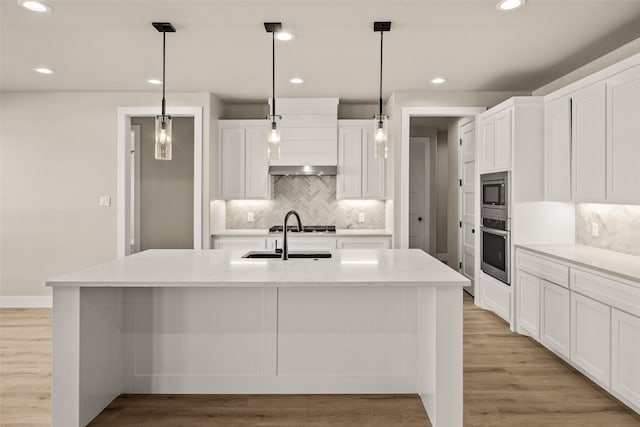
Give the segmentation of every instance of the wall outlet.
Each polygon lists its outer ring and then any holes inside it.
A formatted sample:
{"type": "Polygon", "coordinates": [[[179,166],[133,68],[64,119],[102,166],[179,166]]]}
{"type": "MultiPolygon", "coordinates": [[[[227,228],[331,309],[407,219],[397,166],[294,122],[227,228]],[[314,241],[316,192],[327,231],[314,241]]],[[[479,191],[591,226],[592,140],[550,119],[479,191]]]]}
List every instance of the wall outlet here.
{"type": "Polygon", "coordinates": [[[111,197],[109,196],[100,196],[99,199],[99,206],[102,207],[107,207],[111,206],[111,197]]]}
{"type": "Polygon", "coordinates": [[[254,222],[254,213],[252,212],[248,212],[247,217],[247,222],[251,223],[254,222]]]}
{"type": "Polygon", "coordinates": [[[361,223],[365,222],[365,214],[364,212],[360,212],[358,215],[358,222],[361,223]]]}
{"type": "Polygon", "coordinates": [[[592,224],[591,231],[591,235],[594,237],[598,237],[599,235],[599,224],[595,222],[593,223],[592,224]]]}

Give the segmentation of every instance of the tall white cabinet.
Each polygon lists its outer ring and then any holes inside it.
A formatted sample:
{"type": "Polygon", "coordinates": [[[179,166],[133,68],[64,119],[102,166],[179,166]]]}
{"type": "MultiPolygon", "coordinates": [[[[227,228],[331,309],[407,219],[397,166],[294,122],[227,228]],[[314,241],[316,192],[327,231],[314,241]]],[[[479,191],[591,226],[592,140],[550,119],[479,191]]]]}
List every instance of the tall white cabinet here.
{"type": "Polygon", "coordinates": [[[268,171],[269,164],[267,149],[268,123],[264,120],[219,120],[219,155],[220,191],[222,199],[226,200],[237,199],[269,199],[271,192],[271,181],[268,171]]]}
{"type": "Polygon", "coordinates": [[[384,158],[374,158],[374,143],[373,139],[374,125],[373,120],[338,120],[338,169],[336,199],[383,199],[387,196],[385,190],[386,176],[386,162],[384,158]]]}

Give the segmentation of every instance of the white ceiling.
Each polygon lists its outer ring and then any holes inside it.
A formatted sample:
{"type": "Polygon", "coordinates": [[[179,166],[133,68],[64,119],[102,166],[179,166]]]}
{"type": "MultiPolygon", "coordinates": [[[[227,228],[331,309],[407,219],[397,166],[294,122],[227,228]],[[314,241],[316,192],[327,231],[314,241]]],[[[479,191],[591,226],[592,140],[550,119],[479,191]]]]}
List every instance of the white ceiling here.
{"type": "Polygon", "coordinates": [[[342,102],[376,102],[378,89],[379,33],[373,33],[372,21],[392,20],[391,33],[385,33],[384,56],[384,98],[394,91],[435,89],[428,81],[436,75],[447,76],[448,82],[436,90],[483,90],[530,91],[640,36],[640,0],[528,0],[525,7],[509,13],[496,11],[496,0],[416,0],[270,1],[264,0],[242,1],[220,0],[179,1],[49,0],[54,12],[39,15],[19,7],[15,0],[1,0],[0,90],[9,91],[161,91],[145,82],[149,77],[161,78],[162,36],[150,24],[154,21],[171,21],[178,31],[167,35],[167,91],[208,91],[219,95],[223,100],[237,102],[265,100],[271,92],[271,36],[264,31],[264,21],[280,21],[297,36],[292,42],[276,42],[277,97],[339,97],[342,102]],[[46,77],[31,71],[37,65],[48,65],[57,72],[46,77]],[[295,75],[306,79],[304,84],[296,87],[287,81],[295,75]]]}

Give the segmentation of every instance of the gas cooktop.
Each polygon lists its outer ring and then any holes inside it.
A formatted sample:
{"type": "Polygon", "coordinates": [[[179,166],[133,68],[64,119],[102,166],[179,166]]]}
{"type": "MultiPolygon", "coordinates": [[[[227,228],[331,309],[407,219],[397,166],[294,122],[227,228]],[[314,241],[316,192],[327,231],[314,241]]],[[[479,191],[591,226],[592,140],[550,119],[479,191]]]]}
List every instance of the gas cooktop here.
{"type": "MultiPolygon", "coordinates": [[[[297,225],[287,225],[287,232],[292,232],[315,233],[336,233],[336,225],[321,225],[303,226],[303,230],[299,231],[297,225]]],[[[269,228],[269,233],[279,233],[283,232],[283,226],[279,225],[277,226],[273,226],[269,228]]]]}

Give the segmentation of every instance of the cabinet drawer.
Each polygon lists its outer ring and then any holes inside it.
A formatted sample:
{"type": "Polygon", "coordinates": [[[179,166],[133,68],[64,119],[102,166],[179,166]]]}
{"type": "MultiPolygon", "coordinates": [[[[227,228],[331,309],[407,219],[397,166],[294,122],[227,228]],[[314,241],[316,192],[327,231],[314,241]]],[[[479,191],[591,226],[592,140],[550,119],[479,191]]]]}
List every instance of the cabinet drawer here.
{"type": "Polygon", "coordinates": [[[575,268],[571,268],[571,289],[596,300],[634,315],[640,316],[640,285],[638,287],[575,268]]]}
{"type": "Polygon", "coordinates": [[[517,256],[517,268],[528,272],[540,278],[557,284],[564,287],[569,287],[569,268],[568,266],[520,251],[517,256]]]}

